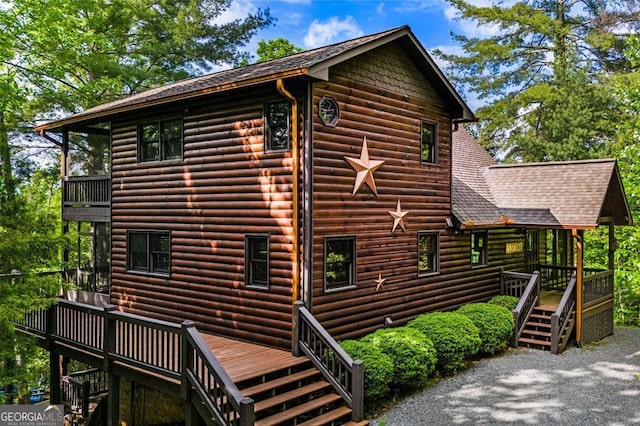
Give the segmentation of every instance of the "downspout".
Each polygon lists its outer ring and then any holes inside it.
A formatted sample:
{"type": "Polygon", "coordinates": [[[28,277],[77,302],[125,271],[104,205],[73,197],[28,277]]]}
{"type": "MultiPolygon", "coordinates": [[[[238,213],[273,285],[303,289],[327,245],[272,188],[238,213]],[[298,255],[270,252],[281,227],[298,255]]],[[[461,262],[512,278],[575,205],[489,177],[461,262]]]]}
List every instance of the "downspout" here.
{"type": "Polygon", "coordinates": [[[582,340],[582,328],[583,284],[583,239],[581,233],[576,229],[572,229],[572,235],[576,242],[576,316],[576,341],[580,344],[582,340]]]}
{"type": "Polygon", "coordinates": [[[298,105],[296,97],[291,94],[285,87],[282,79],[277,79],[277,88],[279,92],[292,103],[292,116],[293,118],[291,127],[292,131],[292,227],[293,231],[292,240],[293,249],[292,250],[292,310],[296,301],[299,301],[299,283],[300,279],[299,262],[300,251],[299,236],[299,188],[299,142],[298,119],[298,105]]]}

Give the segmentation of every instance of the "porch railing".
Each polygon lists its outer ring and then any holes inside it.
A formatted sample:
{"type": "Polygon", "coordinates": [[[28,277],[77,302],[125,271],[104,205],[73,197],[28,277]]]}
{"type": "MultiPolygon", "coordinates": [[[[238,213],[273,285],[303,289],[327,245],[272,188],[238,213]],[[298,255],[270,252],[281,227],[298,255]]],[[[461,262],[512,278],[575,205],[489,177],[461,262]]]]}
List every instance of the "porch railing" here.
{"type": "Polygon", "coordinates": [[[612,270],[608,270],[604,271],[598,271],[587,274],[583,279],[583,306],[587,307],[590,305],[596,304],[605,299],[609,299],[613,297],[614,287],[614,275],[612,270]]]}
{"type": "Polygon", "coordinates": [[[507,271],[501,270],[500,294],[520,298],[524,292],[531,279],[532,274],[507,271]]]}
{"type": "Polygon", "coordinates": [[[110,206],[111,200],[111,180],[109,176],[101,175],[94,175],[90,176],[68,176],[63,178],[63,207],[106,207],[110,206]]]}
{"type": "Polygon", "coordinates": [[[116,311],[114,305],[101,308],[60,299],[57,304],[47,309],[29,312],[15,322],[17,329],[47,340],[51,344],[60,343],[104,361],[103,370],[107,372],[115,360],[121,366],[155,372],[161,377],[179,381],[184,398],[199,400],[195,405],[198,410],[205,409],[210,414],[207,418],[215,417],[220,424],[244,426],[254,424],[253,401],[242,397],[238,389],[189,321],[180,325],[116,311]],[[197,389],[196,395],[188,396],[190,385],[197,389]]]}
{"type": "Polygon", "coordinates": [[[551,352],[557,354],[563,351],[568,340],[568,336],[564,339],[562,338],[565,331],[570,332],[570,330],[566,330],[569,322],[575,314],[576,302],[576,275],[573,274],[560,302],[556,310],[551,316],[551,352]]]}
{"type": "Polygon", "coordinates": [[[299,356],[301,351],[308,356],[313,363],[345,400],[352,410],[352,420],[358,422],[364,418],[364,386],[363,365],[362,361],[354,361],[337,343],[307,309],[302,301],[294,304],[294,319],[293,354],[299,356]]]}
{"type": "Polygon", "coordinates": [[[86,418],[89,413],[89,405],[91,398],[107,392],[107,380],[105,372],[98,369],[84,370],[86,371],[75,372],[62,378],[62,402],[69,406],[72,411],[78,412],[86,418]]]}
{"type": "Polygon", "coordinates": [[[519,339],[531,314],[539,302],[541,285],[540,287],[539,271],[536,271],[532,274],[521,274],[529,276],[529,280],[524,290],[516,307],[513,311],[514,323],[514,332],[512,338],[512,347],[517,347],[519,339]]]}

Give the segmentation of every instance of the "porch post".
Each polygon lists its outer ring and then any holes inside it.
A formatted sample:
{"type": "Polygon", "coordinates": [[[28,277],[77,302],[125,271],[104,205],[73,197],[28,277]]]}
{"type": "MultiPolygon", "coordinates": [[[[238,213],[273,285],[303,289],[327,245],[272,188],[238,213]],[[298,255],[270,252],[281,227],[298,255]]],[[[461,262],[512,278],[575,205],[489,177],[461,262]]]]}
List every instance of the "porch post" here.
{"type": "Polygon", "coordinates": [[[576,313],[576,340],[579,344],[582,339],[582,314],[583,282],[583,232],[576,229],[572,229],[572,235],[575,239],[576,243],[576,313]]]}
{"type": "Polygon", "coordinates": [[[617,243],[615,237],[615,225],[612,220],[608,225],[608,235],[609,239],[608,248],[608,269],[613,271],[615,266],[614,262],[614,258],[615,252],[617,248],[617,243]]]}

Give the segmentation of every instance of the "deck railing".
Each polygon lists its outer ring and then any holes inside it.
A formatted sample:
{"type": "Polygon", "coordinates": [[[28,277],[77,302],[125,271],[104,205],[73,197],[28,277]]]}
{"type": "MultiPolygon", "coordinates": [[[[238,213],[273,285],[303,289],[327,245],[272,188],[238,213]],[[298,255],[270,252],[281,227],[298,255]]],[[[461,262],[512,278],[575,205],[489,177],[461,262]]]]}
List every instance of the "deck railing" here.
{"type": "Polygon", "coordinates": [[[547,265],[541,264],[539,268],[541,275],[541,287],[548,290],[564,290],[567,286],[571,278],[572,274],[576,271],[576,267],[567,266],[547,265]]]}
{"type": "Polygon", "coordinates": [[[517,348],[518,341],[529,318],[534,309],[539,304],[540,291],[541,290],[538,270],[531,274],[522,274],[525,275],[529,275],[529,280],[524,290],[516,307],[513,311],[514,323],[514,332],[512,338],[512,346],[517,348]]]}
{"type": "Polygon", "coordinates": [[[585,275],[583,279],[583,306],[587,306],[591,304],[595,304],[604,299],[609,299],[613,297],[614,285],[614,275],[612,270],[607,270],[603,271],[596,271],[585,275]]]}
{"type": "Polygon", "coordinates": [[[89,413],[89,403],[91,398],[107,392],[107,382],[106,373],[98,369],[91,369],[83,371],[76,372],[62,378],[62,402],[69,406],[72,411],[78,412],[86,418],[89,413]]]}
{"type": "Polygon", "coordinates": [[[192,324],[188,321],[181,325],[116,311],[114,306],[98,307],[60,299],[57,304],[49,308],[28,313],[15,323],[17,329],[47,340],[50,344],[61,343],[69,347],[103,360],[105,372],[109,373],[109,366],[114,361],[123,366],[158,373],[159,377],[180,382],[182,392],[187,398],[192,385],[196,390],[196,395],[191,395],[189,399],[199,398],[199,402],[194,404],[198,410],[206,410],[209,419],[214,417],[219,424],[244,426],[254,424],[253,400],[241,396],[239,389],[231,380],[192,324]]]}
{"type": "Polygon", "coordinates": [[[297,357],[302,352],[307,355],[314,364],[345,400],[352,410],[352,420],[358,422],[364,418],[364,386],[363,365],[361,361],[354,361],[338,344],[306,308],[303,302],[296,302],[294,306],[294,321],[293,352],[297,357]]]}
{"type": "Polygon", "coordinates": [[[182,391],[184,396],[189,399],[189,389],[193,387],[197,398],[206,404],[194,404],[203,418],[213,418],[218,424],[248,426],[254,424],[254,402],[251,398],[243,397],[238,389],[211,352],[191,321],[185,321],[183,325],[182,342],[183,349],[182,368],[182,391]]]}
{"type": "Polygon", "coordinates": [[[532,274],[507,271],[501,270],[501,280],[500,284],[501,292],[500,294],[520,298],[524,292],[531,279],[532,274]]]}
{"type": "Polygon", "coordinates": [[[575,312],[576,302],[576,275],[573,274],[557,308],[557,309],[551,316],[551,352],[557,354],[563,351],[568,339],[562,339],[562,335],[566,328],[568,323],[575,312]]]}
{"type": "Polygon", "coordinates": [[[111,180],[109,176],[101,175],[94,175],[90,176],[68,176],[63,178],[63,207],[106,207],[110,206],[111,198],[111,180]]]}

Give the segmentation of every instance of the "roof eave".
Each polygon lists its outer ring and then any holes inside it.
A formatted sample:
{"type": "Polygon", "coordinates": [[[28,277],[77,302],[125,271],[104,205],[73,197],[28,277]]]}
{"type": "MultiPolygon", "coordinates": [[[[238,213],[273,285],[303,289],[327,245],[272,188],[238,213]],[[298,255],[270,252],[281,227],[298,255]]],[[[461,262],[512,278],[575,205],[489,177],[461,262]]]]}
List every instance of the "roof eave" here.
{"type": "Polygon", "coordinates": [[[35,127],[35,131],[41,133],[48,131],[52,132],[61,131],[64,127],[85,122],[95,122],[103,117],[105,122],[109,117],[139,109],[167,104],[178,101],[186,100],[239,88],[243,88],[278,80],[300,76],[309,75],[309,70],[305,67],[245,80],[197,90],[150,101],[137,103],[86,114],[78,113],[62,119],[48,122],[35,127]]]}

